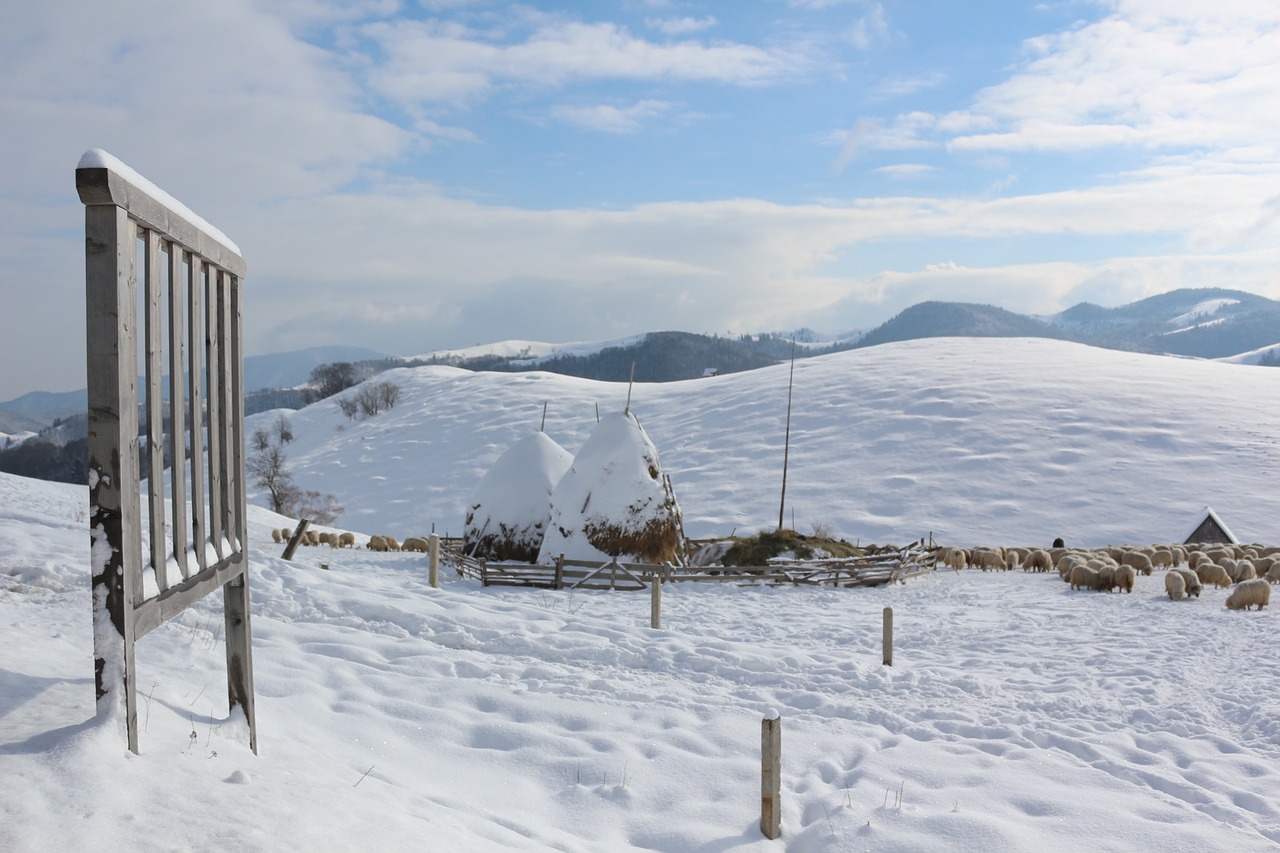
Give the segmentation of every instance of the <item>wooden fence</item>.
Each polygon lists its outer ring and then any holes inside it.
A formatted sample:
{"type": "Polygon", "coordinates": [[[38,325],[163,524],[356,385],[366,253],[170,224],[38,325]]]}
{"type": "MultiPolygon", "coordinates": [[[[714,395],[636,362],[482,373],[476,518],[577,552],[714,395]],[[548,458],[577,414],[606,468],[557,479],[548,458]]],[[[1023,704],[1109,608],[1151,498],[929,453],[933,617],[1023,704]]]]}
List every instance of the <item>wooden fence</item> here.
{"type": "Polygon", "coordinates": [[[100,715],[123,713],[130,751],[138,752],[135,641],[208,594],[224,588],[228,691],[231,711],[242,710],[248,724],[251,749],[257,751],[250,638],[245,482],[241,284],[246,268],[237,248],[226,237],[110,154],[87,151],[76,170],[76,187],[85,208],[85,233],[91,559],[97,708],[100,715]],[[141,452],[146,452],[148,500],[143,514],[141,452]],[[139,359],[145,382],[145,409],[140,417],[139,359]]]}
{"type": "Polygon", "coordinates": [[[559,558],[554,565],[511,563],[489,563],[463,555],[456,539],[443,542],[444,560],[453,565],[460,575],[479,580],[486,586],[518,586],[557,589],[596,589],[637,590],[647,588],[657,575],[667,582],[688,581],[772,585],[878,586],[934,570],[936,549],[926,546],[923,540],[904,547],[893,546],[870,548],[860,557],[801,561],[797,560],[774,561],[765,566],[681,567],[629,563],[577,561],[559,558]]]}

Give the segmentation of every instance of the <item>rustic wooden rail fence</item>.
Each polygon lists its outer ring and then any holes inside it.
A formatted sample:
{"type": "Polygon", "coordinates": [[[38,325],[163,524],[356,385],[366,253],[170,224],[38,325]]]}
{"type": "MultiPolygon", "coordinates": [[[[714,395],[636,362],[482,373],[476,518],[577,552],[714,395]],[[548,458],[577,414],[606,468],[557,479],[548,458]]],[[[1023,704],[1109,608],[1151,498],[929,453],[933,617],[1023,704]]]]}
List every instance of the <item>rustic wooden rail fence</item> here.
{"type": "Polygon", "coordinates": [[[517,586],[556,589],[592,589],[637,590],[648,588],[656,575],[666,582],[688,581],[772,585],[876,586],[898,581],[934,570],[936,549],[926,546],[923,540],[903,547],[888,546],[871,549],[859,557],[812,560],[778,560],[764,566],[696,567],[666,566],[617,562],[596,562],[558,559],[554,565],[514,563],[489,563],[463,554],[460,540],[442,540],[442,559],[453,566],[460,575],[481,581],[486,586],[517,586]]]}
{"type": "Polygon", "coordinates": [[[97,708],[99,715],[123,714],[130,751],[139,752],[134,642],[209,593],[223,588],[230,710],[244,712],[252,750],[257,751],[250,638],[245,480],[241,284],[246,268],[237,248],[222,234],[113,156],[95,149],[84,154],[76,171],[76,187],[85,208],[85,235],[91,558],[97,708]],[[142,510],[139,421],[148,464],[146,514],[142,510]],[[140,356],[146,383],[145,412],[140,419],[138,377],[140,356]],[[166,488],[166,444],[172,464],[166,488]]]}

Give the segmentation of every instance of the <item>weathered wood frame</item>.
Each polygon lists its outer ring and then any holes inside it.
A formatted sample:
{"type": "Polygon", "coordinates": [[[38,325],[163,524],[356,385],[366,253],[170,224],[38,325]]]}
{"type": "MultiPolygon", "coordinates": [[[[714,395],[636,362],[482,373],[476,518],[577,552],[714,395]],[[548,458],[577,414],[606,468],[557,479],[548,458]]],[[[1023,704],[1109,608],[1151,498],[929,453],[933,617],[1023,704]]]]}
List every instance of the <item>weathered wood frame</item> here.
{"type": "Polygon", "coordinates": [[[135,641],[210,593],[223,588],[229,706],[245,714],[252,751],[257,752],[251,646],[245,483],[241,283],[247,267],[236,248],[219,233],[110,156],[88,157],[76,171],[76,188],[85,207],[89,487],[95,667],[98,715],[122,715],[130,751],[138,753],[135,641]],[[144,428],[148,463],[148,511],[144,519],[141,494],[138,364],[141,341],[146,385],[144,428]],[[171,424],[172,473],[166,490],[164,457],[166,405],[171,424]],[[155,580],[155,590],[147,591],[145,571],[155,580]],[[143,526],[149,533],[149,548],[143,553],[143,526]],[[139,302],[139,265],[144,275],[139,302]],[[163,334],[167,309],[168,335],[163,334]]]}

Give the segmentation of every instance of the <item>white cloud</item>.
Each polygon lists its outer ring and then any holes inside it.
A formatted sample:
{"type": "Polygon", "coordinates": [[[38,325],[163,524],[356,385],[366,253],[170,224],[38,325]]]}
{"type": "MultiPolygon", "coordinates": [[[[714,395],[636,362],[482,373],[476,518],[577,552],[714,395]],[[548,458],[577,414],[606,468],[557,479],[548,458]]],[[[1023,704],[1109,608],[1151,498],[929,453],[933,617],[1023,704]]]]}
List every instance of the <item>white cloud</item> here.
{"type": "Polygon", "coordinates": [[[904,163],[891,165],[875,168],[875,172],[893,178],[902,179],[922,177],[938,171],[936,167],[926,164],[904,163]]]}
{"type": "Polygon", "coordinates": [[[657,30],[668,36],[676,36],[689,35],[716,27],[719,23],[715,17],[708,16],[703,18],[682,17],[676,18],[646,18],[645,23],[649,28],[657,30]]]}
{"type": "Polygon", "coordinates": [[[438,102],[462,103],[479,98],[501,85],[561,86],[574,81],[602,80],[693,81],[746,85],[769,83],[793,75],[808,65],[803,57],[780,50],[733,43],[704,44],[689,40],[658,43],[638,38],[625,28],[612,23],[548,22],[520,41],[500,44],[453,23],[396,21],[370,24],[363,31],[387,56],[385,63],[370,72],[370,81],[383,94],[410,105],[438,102]]]}
{"type": "Polygon", "coordinates": [[[673,105],[668,102],[656,100],[645,100],[623,107],[606,104],[586,106],[559,106],[552,109],[551,113],[554,118],[587,129],[616,134],[627,134],[637,132],[647,120],[659,117],[669,112],[673,105]]]}

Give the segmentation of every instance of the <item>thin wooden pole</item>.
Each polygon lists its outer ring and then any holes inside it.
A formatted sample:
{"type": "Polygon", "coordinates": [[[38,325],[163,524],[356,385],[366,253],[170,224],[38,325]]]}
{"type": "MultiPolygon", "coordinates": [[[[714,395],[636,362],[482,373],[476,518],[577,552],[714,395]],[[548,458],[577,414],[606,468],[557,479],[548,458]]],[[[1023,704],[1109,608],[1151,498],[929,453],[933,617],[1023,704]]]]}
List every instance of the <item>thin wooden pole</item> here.
{"type": "Polygon", "coordinates": [[[784,445],[784,461],[778,525],[779,532],[783,529],[786,485],[789,456],[789,439],[792,404],[792,393],[794,378],[795,352],[795,340],[793,337],[792,344],[790,375],[788,389],[788,401],[786,419],[786,425],[784,445]]]}
{"type": "Polygon", "coordinates": [[[429,583],[432,588],[439,588],[440,540],[439,536],[433,533],[429,539],[429,583]]]}
{"type": "Polygon", "coordinates": [[[883,611],[883,626],[882,635],[883,657],[883,665],[888,666],[892,666],[893,662],[893,611],[892,607],[885,607],[883,611]]]}
{"type": "Polygon", "coordinates": [[[299,522],[282,555],[282,560],[291,561],[298,546],[302,541],[310,522],[306,519],[301,519],[299,522]]]}
{"type": "Polygon", "coordinates": [[[780,716],[762,719],[761,738],[762,772],[761,778],[762,782],[761,814],[760,827],[763,834],[770,839],[777,839],[781,834],[781,805],[780,798],[781,776],[781,725],[780,716]]]}
{"type": "Polygon", "coordinates": [[[545,424],[548,406],[548,402],[544,400],[544,406],[542,415],[542,419],[539,432],[545,432],[545,424]]]}
{"type": "Polygon", "coordinates": [[[635,361],[633,360],[631,367],[626,406],[624,410],[624,414],[629,414],[633,383],[634,383],[635,361]]]}
{"type": "Polygon", "coordinates": [[[650,574],[651,588],[651,628],[656,630],[661,628],[662,569],[656,569],[650,574]]]}

